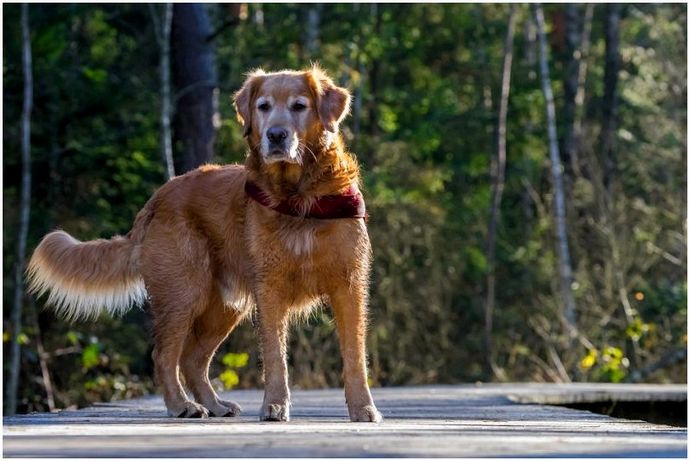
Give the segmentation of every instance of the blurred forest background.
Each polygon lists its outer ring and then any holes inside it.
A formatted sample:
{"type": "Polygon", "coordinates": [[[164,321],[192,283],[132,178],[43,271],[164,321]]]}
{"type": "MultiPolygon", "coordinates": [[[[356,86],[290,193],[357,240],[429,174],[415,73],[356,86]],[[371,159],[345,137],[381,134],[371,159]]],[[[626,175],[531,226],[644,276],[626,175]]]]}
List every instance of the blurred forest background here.
{"type": "MultiPolygon", "coordinates": [[[[486,381],[686,382],[686,101],[686,6],[682,4],[544,5],[397,4],[30,4],[3,5],[4,371],[7,412],[43,411],[154,392],[146,310],[135,309],[122,319],[102,318],[96,323],[66,324],[23,293],[21,273],[25,259],[45,233],[59,226],[82,240],[127,233],[137,212],[170,174],[180,174],[205,162],[244,162],[245,147],[230,99],[250,69],[304,68],[316,60],[354,94],[352,114],[343,125],[344,137],[363,167],[374,252],[368,344],[371,380],[375,386],[486,381]]],[[[290,350],[291,381],[298,388],[339,386],[341,365],[333,323],[327,308],[293,329],[290,350]]],[[[247,321],[230,337],[215,359],[212,376],[219,389],[261,386],[260,355],[252,323],[247,321]]]]}

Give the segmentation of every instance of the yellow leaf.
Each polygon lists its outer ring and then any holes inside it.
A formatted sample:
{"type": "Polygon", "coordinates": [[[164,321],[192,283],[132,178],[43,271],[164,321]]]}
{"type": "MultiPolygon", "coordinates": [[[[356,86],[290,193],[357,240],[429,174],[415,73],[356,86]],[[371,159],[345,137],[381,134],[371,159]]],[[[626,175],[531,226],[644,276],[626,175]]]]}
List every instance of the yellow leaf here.
{"type": "Polygon", "coordinates": [[[589,369],[596,364],[598,355],[598,351],[595,349],[591,349],[588,353],[580,362],[580,367],[585,370],[589,369]]]}
{"type": "Polygon", "coordinates": [[[239,378],[237,374],[234,370],[228,369],[220,374],[219,378],[222,382],[224,386],[227,390],[231,389],[239,383],[239,378]]]}
{"type": "Polygon", "coordinates": [[[604,349],[604,355],[608,356],[613,359],[619,359],[623,357],[623,353],[621,349],[617,347],[609,346],[604,349]]]}
{"type": "Polygon", "coordinates": [[[229,367],[234,368],[241,368],[247,365],[249,357],[248,353],[228,353],[223,356],[222,360],[223,364],[229,367]]]}

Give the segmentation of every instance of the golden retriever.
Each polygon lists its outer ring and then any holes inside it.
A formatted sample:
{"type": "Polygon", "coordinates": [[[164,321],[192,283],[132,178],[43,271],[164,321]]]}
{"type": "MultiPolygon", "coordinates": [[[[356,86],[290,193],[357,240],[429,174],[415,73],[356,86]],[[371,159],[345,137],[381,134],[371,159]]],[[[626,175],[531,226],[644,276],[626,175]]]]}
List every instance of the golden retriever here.
{"type": "Polygon", "coordinates": [[[350,95],[316,66],[304,71],[252,72],[233,100],[249,148],[245,165],[207,165],[173,179],[160,187],[136,217],[131,231],[125,236],[82,242],[59,230],[46,235],[36,249],[27,268],[30,292],[40,295],[49,293],[47,302],[61,315],[71,320],[97,317],[103,311],[117,315],[149,299],[153,326],[155,372],[170,416],[182,417],[235,416],[241,411],[236,402],[221,400],[211,386],[208,375],[209,364],[217,348],[240,321],[256,308],[262,351],[265,388],[260,420],[289,421],[290,401],[285,347],[290,318],[321,302],[330,302],[335,318],[343,361],[345,395],[351,421],[379,422],[382,418],[373,402],[367,380],[365,340],[368,281],[371,253],[359,183],[358,165],[339,134],[339,124],[349,111],[350,95]],[[181,383],[180,372],[197,402],[190,401],[181,383]]]}

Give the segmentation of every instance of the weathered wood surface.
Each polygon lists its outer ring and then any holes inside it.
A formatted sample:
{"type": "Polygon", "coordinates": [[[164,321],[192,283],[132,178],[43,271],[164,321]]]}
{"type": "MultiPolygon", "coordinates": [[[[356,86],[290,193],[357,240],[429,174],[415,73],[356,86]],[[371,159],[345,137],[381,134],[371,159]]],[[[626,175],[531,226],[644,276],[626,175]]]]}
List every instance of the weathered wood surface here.
{"type": "Polygon", "coordinates": [[[604,400],[671,400],[683,405],[686,398],[687,386],[569,384],[565,385],[531,384],[408,387],[373,389],[374,397],[385,418],[382,424],[349,423],[342,390],[293,391],[292,421],[288,423],[262,423],[257,420],[262,391],[234,391],[226,395],[242,404],[245,413],[237,418],[216,418],[205,420],[181,420],[164,417],[163,401],[157,396],[53,414],[35,414],[4,418],[3,436],[5,456],[54,457],[357,457],[457,457],[552,456],[687,457],[687,429],[613,418],[584,411],[544,405],[538,402],[560,403],[604,400]]]}

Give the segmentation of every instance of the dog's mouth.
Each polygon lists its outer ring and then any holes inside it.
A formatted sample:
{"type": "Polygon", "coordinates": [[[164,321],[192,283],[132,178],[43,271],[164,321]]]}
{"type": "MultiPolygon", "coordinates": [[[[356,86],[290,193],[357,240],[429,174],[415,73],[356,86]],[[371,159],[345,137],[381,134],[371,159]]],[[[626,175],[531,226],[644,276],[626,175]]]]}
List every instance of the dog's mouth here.
{"type": "Polygon", "coordinates": [[[294,163],[299,163],[296,157],[290,154],[290,153],[287,149],[274,147],[268,153],[265,157],[267,163],[281,162],[294,163]]]}

